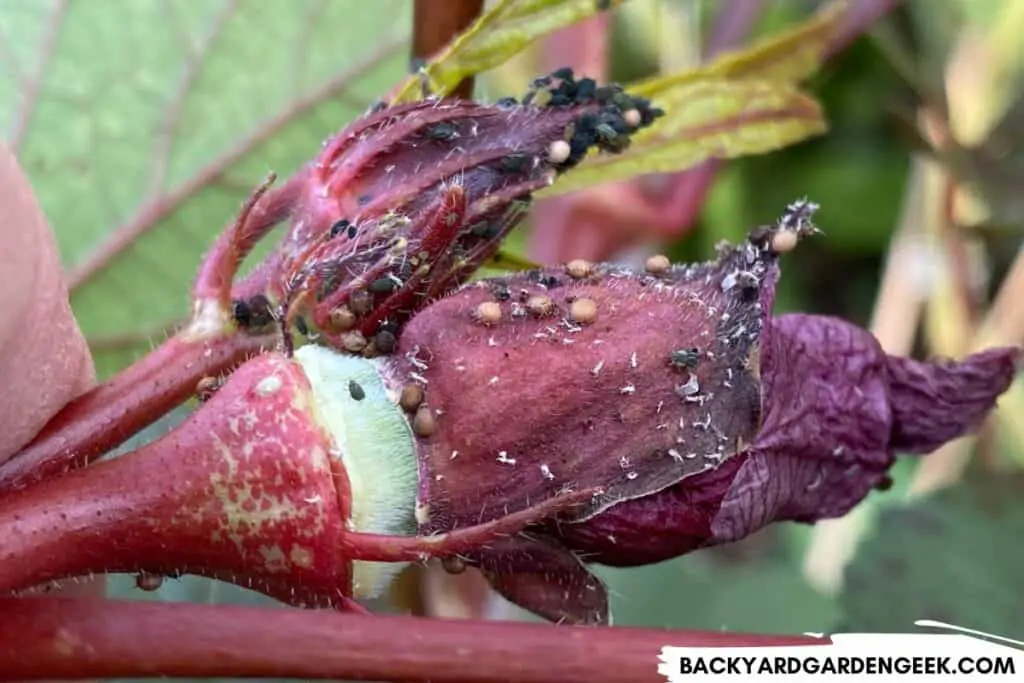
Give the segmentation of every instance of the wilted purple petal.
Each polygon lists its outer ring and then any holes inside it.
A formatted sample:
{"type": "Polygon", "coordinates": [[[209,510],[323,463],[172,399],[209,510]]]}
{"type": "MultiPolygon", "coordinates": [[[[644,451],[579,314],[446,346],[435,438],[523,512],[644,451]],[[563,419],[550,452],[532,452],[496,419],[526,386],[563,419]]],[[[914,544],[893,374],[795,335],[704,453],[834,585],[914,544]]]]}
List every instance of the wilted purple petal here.
{"type": "Polygon", "coordinates": [[[763,334],[762,380],[764,389],[764,422],[714,520],[708,545],[737,540],[773,521],[790,520],[807,522],[844,515],[885,478],[898,450],[927,452],[975,428],[1012,381],[1018,349],[998,349],[975,355],[961,362],[920,362],[888,356],[870,333],[840,319],[805,315],[787,315],[774,318],[763,334]]]}
{"type": "Polygon", "coordinates": [[[995,404],[997,396],[1009,387],[1017,371],[1022,354],[1018,348],[997,348],[974,354],[960,363],[920,362],[911,359],[888,356],[887,365],[894,418],[891,446],[896,450],[911,453],[927,453],[979,425],[995,404]]]}
{"type": "Polygon", "coordinates": [[[656,563],[682,555],[703,546],[711,535],[711,525],[736,474],[745,461],[745,456],[741,455],[726,459],[717,469],[687,479],[656,494],[623,502],[580,524],[551,524],[549,532],[579,553],[585,561],[614,566],[640,566],[656,563]]]}

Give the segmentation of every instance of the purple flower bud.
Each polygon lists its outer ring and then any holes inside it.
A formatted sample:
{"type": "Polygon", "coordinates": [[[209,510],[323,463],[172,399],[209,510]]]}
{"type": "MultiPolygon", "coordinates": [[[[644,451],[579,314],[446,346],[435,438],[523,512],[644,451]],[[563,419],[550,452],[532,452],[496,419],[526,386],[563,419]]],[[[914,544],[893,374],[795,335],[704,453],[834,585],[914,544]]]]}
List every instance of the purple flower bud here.
{"type": "Polygon", "coordinates": [[[604,492],[575,513],[494,544],[465,559],[481,568],[501,594],[548,619],[600,624],[608,619],[606,590],[583,563],[629,566],[658,562],[699,548],[738,540],[776,520],[808,522],[844,514],[886,479],[896,451],[924,453],[976,427],[1013,380],[1021,354],[1017,348],[991,350],[957,362],[921,362],[888,356],[870,333],[839,319],[808,315],[770,317],[778,272],[776,251],[811,231],[798,204],[776,227],[757,230],[740,246],[722,248],[715,262],[636,273],[608,266],[572,263],[562,270],[551,269],[475,283],[421,311],[403,332],[399,353],[388,362],[392,381],[407,381],[418,399],[413,406],[420,472],[417,518],[422,534],[465,527],[535,506],[564,491],[600,487],[604,492]]]}
{"type": "Polygon", "coordinates": [[[422,305],[465,281],[496,252],[502,240],[524,217],[534,192],[549,186],[558,175],[575,167],[592,149],[615,154],[627,148],[633,135],[663,113],[643,98],[629,96],[619,86],[581,87],[567,71],[556,77],[540,78],[528,101],[487,104],[462,100],[430,100],[375,109],[326,142],[321,154],[305,169],[302,190],[290,227],[279,246],[276,291],[290,317],[311,315],[315,326],[326,332],[325,343],[350,349],[337,335],[357,328],[367,339],[383,328],[391,332],[422,305]]]}

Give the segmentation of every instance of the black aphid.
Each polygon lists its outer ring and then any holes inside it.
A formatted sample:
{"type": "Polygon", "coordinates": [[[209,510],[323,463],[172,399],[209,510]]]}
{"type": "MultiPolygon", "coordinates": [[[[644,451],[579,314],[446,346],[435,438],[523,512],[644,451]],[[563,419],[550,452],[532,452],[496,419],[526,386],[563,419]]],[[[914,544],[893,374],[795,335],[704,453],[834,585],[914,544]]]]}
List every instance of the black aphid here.
{"type": "Polygon", "coordinates": [[[371,293],[384,294],[391,293],[398,289],[400,283],[389,277],[382,277],[370,283],[368,289],[371,293]]]}
{"type": "Polygon", "coordinates": [[[232,302],[232,317],[239,327],[245,329],[261,329],[273,323],[275,319],[272,306],[268,298],[261,293],[246,300],[236,300],[232,302]]]}
{"type": "Polygon", "coordinates": [[[459,136],[458,128],[455,124],[448,122],[440,122],[424,128],[424,134],[428,139],[438,141],[449,141],[459,136]]]}
{"type": "Polygon", "coordinates": [[[355,228],[348,219],[342,218],[333,224],[330,229],[329,237],[333,239],[344,233],[348,233],[349,238],[354,237],[355,228]]]}
{"type": "Polygon", "coordinates": [[[356,401],[362,401],[365,397],[365,391],[361,385],[353,380],[349,382],[348,388],[351,398],[356,401]]]}
{"type": "Polygon", "coordinates": [[[699,349],[694,348],[688,349],[681,349],[673,351],[670,357],[670,364],[677,368],[690,369],[696,368],[699,363],[700,355],[699,349]]]}

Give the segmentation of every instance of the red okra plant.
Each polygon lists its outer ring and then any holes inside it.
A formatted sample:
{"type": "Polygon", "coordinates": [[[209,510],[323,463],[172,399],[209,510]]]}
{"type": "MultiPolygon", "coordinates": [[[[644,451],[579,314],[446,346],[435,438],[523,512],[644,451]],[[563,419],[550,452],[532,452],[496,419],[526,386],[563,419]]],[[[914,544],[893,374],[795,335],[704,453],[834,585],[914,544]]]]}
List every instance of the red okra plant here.
{"type": "MultiPolygon", "coordinates": [[[[581,262],[473,283],[420,309],[389,347],[362,345],[357,356],[341,337],[336,348],[318,342],[257,355],[209,391],[205,404],[173,432],[127,456],[31,485],[0,498],[0,531],[5,539],[0,586],[6,592],[61,578],[98,572],[195,573],[242,583],[292,604],[358,608],[352,599],[378,596],[405,562],[441,556],[453,571],[472,563],[510,600],[553,620],[597,624],[609,621],[607,595],[585,564],[638,565],[667,559],[704,546],[734,541],[777,519],[807,522],[843,514],[886,479],[895,451],[926,452],[976,426],[1013,379],[1021,353],[1013,348],[991,350],[957,362],[922,363],[886,356],[870,334],[842,321],[816,316],[771,316],[779,257],[812,231],[812,204],[796,201],[775,226],[756,229],[740,246],[723,245],[715,262],[680,267],[652,258],[645,273],[581,262]]],[[[366,318],[403,293],[401,287],[367,308],[366,318]]],[[[431,231],[448,229],[431,211],[431,231]]]]}
{"type": "MultiPolygon", "coordinates": [[[[779,257],[814,232],[812,203],[794,202],[776,224],[754,230],[742,244],[723,246],[714,262],[682,266],[654,257],[644,272],[579,261],[466,284],[522,217],[532,197],[574,168],[629,154],[630,145],[670,143],[680,94],[656,83],[632,91],[560,70],[536,80],[523,98],[490,104],[433,98],[407,102],[408,87],[331,139],[315,159],[279,186],[261,185],[211,250],[195,283],[192,321],[153,354],[68,407],[0,471],[0,592],[17,591],[51,580],[114,570],[156,575],[200,574],[249,586],[290,604],[362,611],[358,601],[381,594],[405,564],[439,556],[453,573],[474,565],[510,600],[555,622],[608,624],[608,595],[587,564],[640,565],[738,539],[776,520],[810,522],[849,511],[873,487],[884,486],[895,452],[926,452],[976,426],[1017,372],[1018,349],[991,350],[955,363],[924,363],[887,356],[869,334],[842,321],[814,316],[772,316],[779,257]],[[170,434],[115,460],[96,463],[98,457],[194,393],[203,405],[170,434]],[[289,228],[278,246],[253,274],[236,280],[238,265],[271,228],[286,220],[289,228]]],[[[83,605],[6,601],[8,662],[17,659],[16,642],[33,643],[31,628],[65,630],[61,618],[91,619],[83,605]]],[[[817,121],[814,103],[784,88],[737,80],[736,91],[765,97],[744,108],[745,123],[817,121]]],[[[445,73],[442,59],[423,71],[425,87],[440,93],[467,73],[445,73]]],[[[126,607],[122,627],[149,613],[126,607]]],[[[719,95],[723,88],[708,80],[694,86],[719,95]]],[[[92,624],[93,648],[106,637],[92,624]]],[[[667,170],[664,154],[651,170],[667,170]]]]}

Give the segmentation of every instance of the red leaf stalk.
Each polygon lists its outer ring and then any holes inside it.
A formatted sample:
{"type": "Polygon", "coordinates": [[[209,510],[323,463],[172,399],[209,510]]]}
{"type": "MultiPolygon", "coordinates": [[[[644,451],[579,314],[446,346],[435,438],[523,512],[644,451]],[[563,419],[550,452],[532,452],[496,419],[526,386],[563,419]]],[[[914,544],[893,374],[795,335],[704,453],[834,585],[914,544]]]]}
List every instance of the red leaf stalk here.
{"type": "MultiPolygon", "coordinates": [[[[32,483],[86,465],[123,442],[195,394],[200,378],[227,373],[249,356],[270,346],[278,337],[267,334],[240,334],[231,314],[230,297],[232,282],[242,260],[271,228],[289,215],[302,182],[301,173],[283,186],[267,192],[272,176],[247,199],[235,222],[221,236],[202,264],[194,286],[193,316],[188,326],[111,380],[96,387],[64,407],[23,450],[0,467],[0,490],[21,488],[32,483]]],[[[247,296],[266,289],[272,263],[266,263],[236,286],[236,294],[247,296]]]]}
{"type": "MultiPolygon", "coordinates": [[[[418,66],[445,48],[451,40],[467,29],[482,12],[484,4],[483,0],[415,0],[414,7],[412,50],[412,70],[416,70],[418,66]]],[[[450,97],[466,99],[472,96],[475,78],[469,77],[460,82],[451,92],[450,97]]]]}
{"type": "Polygon", "coordinates": [[[813,645],[831,644],[826,637],[749,635],[732,633],[619,628],[608,629],[493,622],[429,620],[405,617],[367,617],[334,613],[203,605],[75,601],[66,599],[0,599],[0,680],[24,680],[161,676],[178,677],[280,677],[320,679],[530,683],[592,683],[639,683],[665,680],[657,674],[657,654],[664,645],[699,647],[813,645]]]}
{"type": "Polygon", "coordinates": [[[186,331],[170,338],[154,351],[109,381],[96,387],[69,404],[54,417],[27,447],[0,467],[0,494],[26,486],[88,464],[125,441],[195,394],[197,384],[203,376],[216,376],[233,368],[246,357],[265,348],[276,337],[233,335],[196,341],[186,331]]]}

